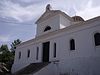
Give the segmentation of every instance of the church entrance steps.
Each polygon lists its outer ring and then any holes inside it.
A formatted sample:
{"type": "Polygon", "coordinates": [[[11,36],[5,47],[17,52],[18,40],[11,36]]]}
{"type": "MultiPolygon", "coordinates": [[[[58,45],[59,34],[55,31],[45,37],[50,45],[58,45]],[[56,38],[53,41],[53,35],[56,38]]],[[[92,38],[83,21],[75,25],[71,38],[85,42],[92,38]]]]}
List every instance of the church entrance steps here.
{"type": "Polygon", "coordinates": [[[51,62],[44,62],[42,63],[32,63],[27,66],[14,74],[12,75],[30,75],[32,73],[33,74],[37,72],[49,64],[51,62]]]}

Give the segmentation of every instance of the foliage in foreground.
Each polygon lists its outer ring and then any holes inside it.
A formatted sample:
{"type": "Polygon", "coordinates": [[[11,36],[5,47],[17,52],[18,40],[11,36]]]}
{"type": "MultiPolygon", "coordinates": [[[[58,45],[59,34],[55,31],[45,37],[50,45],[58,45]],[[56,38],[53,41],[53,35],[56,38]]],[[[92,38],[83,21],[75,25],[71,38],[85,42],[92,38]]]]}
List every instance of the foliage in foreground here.
{"type": "Polygon", "coordinates": [[[10,73],[12,65],[14,60],[15,50],[17,45],[21,43],[21,42],[18,38],[17,40],[14,40],[14,42],[12,42],[10,51],[8,47],[6,44],[2,45],[1,44],[0,51],[0,75],[5,75],[6,73],[10,73]]]}

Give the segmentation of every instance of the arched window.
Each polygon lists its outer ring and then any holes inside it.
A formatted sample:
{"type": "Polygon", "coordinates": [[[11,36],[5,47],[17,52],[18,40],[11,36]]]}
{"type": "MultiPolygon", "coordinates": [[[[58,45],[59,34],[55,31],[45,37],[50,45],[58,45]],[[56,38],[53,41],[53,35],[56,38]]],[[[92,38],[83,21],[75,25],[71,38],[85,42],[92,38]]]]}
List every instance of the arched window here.
{"type": "Polygon", "coordinates": [[[50,30],[52,29],[50,28],[52,27],[48,26],[44,29],[44,32],[50,30]]]}
{"type": "Polygon", "coordinates": [[[27,55],[28,59],[30,56],[30,50],[28,48],[27,55]]]}
{"type": "Polygon", "coordinates": [[[72,39],[70,41],[70,50],[75,50],[75,41],[76,40],[72,39]]]}
{"type": "Polygon", "coordinates": [[[94,34],[95,46],[96,46],[100,45],[100,33],[96,33],[94,34]]]}

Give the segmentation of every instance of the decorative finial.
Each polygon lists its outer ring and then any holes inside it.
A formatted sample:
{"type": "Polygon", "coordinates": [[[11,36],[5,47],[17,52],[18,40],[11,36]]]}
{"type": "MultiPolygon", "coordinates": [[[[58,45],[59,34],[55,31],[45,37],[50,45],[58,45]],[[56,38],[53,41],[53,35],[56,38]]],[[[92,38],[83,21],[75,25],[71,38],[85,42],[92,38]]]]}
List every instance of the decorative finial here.
{"type": "Polygon", "coordinates": [[[46,11],[50,11],[51,7],[49,3],[46,7],[46,11]]]}

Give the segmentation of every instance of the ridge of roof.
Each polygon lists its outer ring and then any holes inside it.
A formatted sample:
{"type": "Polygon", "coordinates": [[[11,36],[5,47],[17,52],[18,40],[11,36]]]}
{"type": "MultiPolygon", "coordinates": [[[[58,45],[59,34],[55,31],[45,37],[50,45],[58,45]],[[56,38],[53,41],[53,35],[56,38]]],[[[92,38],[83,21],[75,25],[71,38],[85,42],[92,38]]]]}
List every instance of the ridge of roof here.
{"type": "Polygon", "coordinates": [[[42,15],[43,16],[39,16],[41,17],[35,22],[36,24],[41,21],[46,20],[51,17],[58,14],[62,14],[63,16],[67,18],[71,21],[73,21],[73,19],[64,12],[63,12],[60,10],[51,10],[47,12],[46,10],[42,15]],[[47,14],[49,15],[45,17],[46,14],[47,14]],[[44,20],[44,18],[45,18],[45,19],[44,20]]]}

